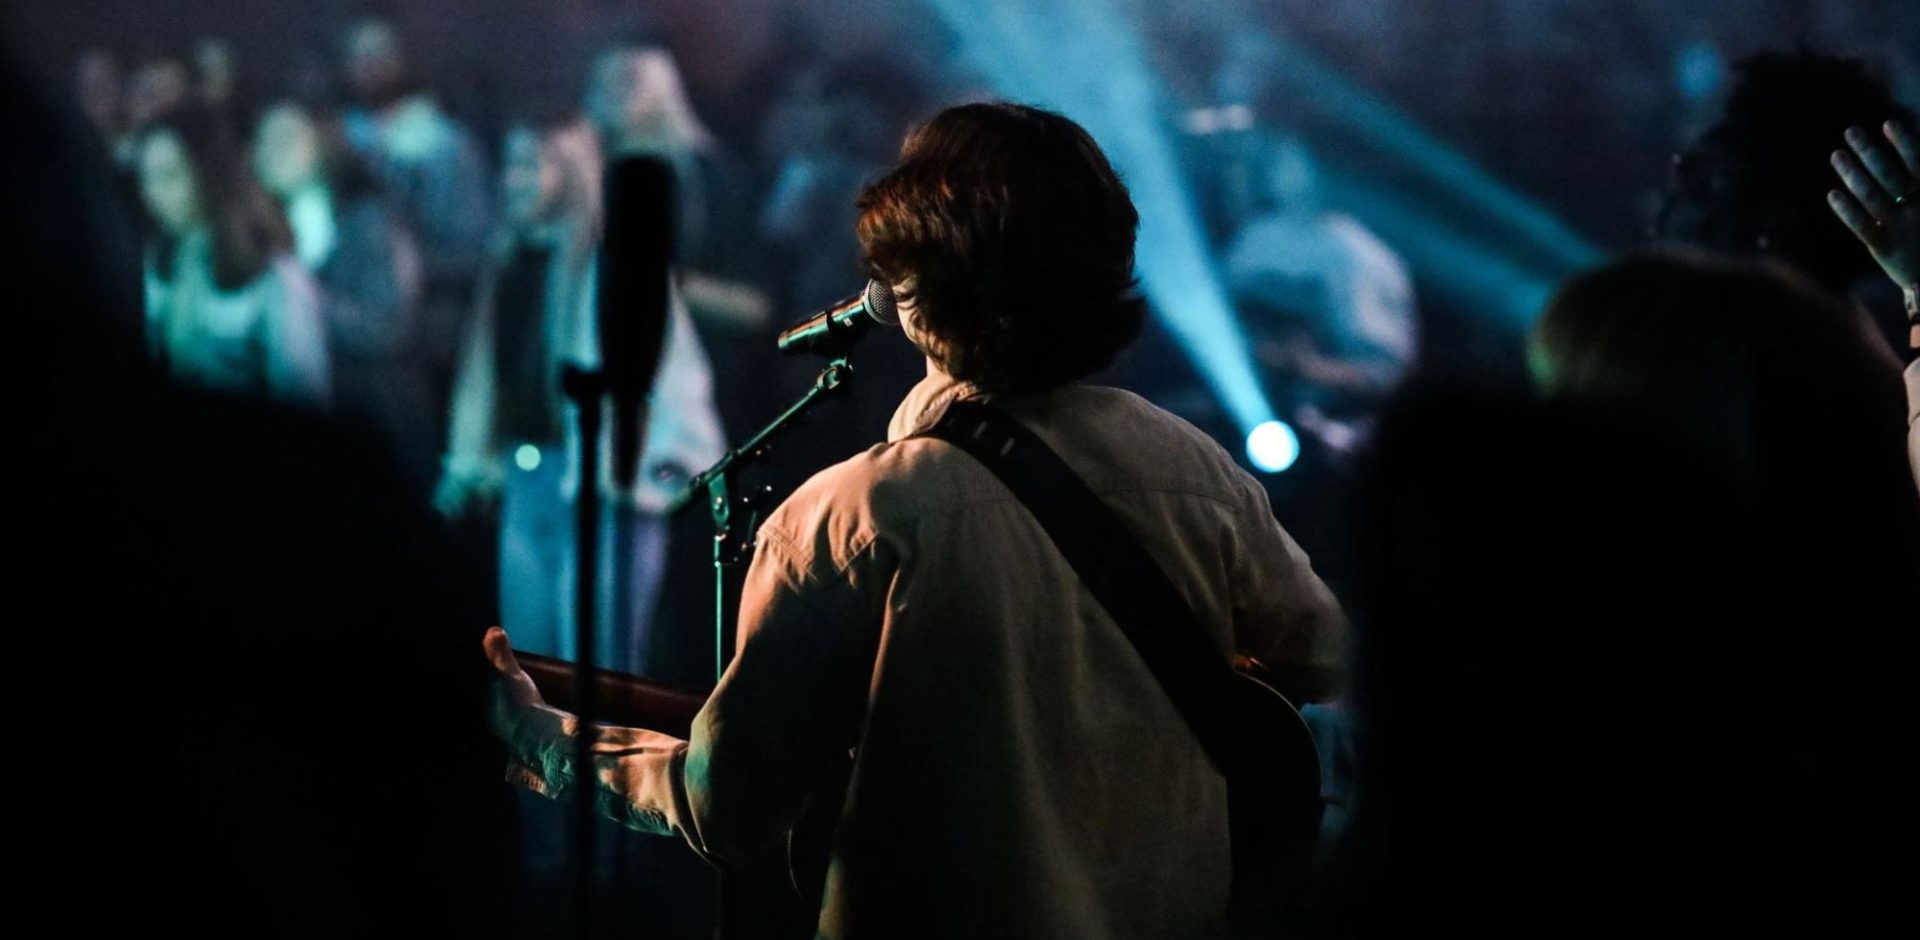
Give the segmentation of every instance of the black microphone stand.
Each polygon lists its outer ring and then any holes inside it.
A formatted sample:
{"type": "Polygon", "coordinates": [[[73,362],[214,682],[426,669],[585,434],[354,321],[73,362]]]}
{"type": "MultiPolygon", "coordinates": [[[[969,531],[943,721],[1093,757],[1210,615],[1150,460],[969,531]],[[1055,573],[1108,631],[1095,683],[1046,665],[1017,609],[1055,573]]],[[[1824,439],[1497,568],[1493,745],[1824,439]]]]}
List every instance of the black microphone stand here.
{"type": "Polygon", "coordinates": [[[575,757],[576,779],[585,783],[574,795],[573,840],[576,935],[584,940],[593,938],[593,898],[597,857],[595,851],[596,803],[592,750],[596,737],[594,721],[595,664],[600,497],[600,440],[607,381],[605,373],[567,364],[561,372],[562,392],[576,405],[580,438],[579,477],[575,508],[576,565],[574,707],[578,726],[575,757]]]}
{"type": "MultiPolygon", "coordinates": [[[[670,508],[670,513],[704,496],[714,524],[714,645],[716,682],[723,676],[735,652],[734,614],[736,575],[751,559],[758,525],[770,489],[764,487],[753,493],[737,494],[739,470],[766,458],[774,438],[799,421],[826,396],[843,393],[854,369],[843,354],[832,359],[817,376],[812,387],[782,413],[743,444],[727,452],[720,460],[691,480],[685,495],[670,508]]],[[[734,934],[730,878],[724,871],[720,873],[716,937],[729,938],[734,934]]]]}

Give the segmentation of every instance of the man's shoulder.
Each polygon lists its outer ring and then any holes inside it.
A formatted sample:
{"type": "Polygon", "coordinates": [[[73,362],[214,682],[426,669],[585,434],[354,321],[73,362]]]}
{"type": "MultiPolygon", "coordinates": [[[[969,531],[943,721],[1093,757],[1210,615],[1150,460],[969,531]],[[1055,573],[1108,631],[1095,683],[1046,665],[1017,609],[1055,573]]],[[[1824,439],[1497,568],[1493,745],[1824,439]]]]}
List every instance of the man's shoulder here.
{"type": "Polygon", "coordinates": [[[1128,390],[1101,386],[1077,386],[1068,393],[1060,408],[1067,413],[1055,435],[1063,456],[1086,477],[1127,479],[1236,500],[1258,484],[1214,437],[1180,416],[1128,390]]]}
{"type": "Polygon", "coordinates": [[[779,511],[789,516],[804,513],[830,512],[842,515],[873,518],[913,513],[924,506],[929,488],[960,470],[966,455],[921,436],[878,444],[822,470],[800,485],[781,506],[779,511]]]}
{"type": "MultiPolygon", "coordinates": [[[[1172,484],[1236,500],[1256,484],[1218,442],[1188,421],[1127,390],[1098,386],[1073,386],[1042,399],[1004,403],[1004,409],[1033,429],[1096,488],[1172,484]]],[[[903,522],[930,512],[948,511],[981,501],[1004,501],[1007,494],[988,470],[964,452],[927,437],[912,436],[874,446],[814,475],[781,506],[781,513],[798,526],[798,519],[830,514],[874,525],[903,522]]]]}
{"type": "MultiPolygon", "coordinates": [[[[1004,512],[1013,497],[992,472],[963,451],[932,438],[911,436],[871,447],[816,474],[795,490],[768,518],[761,531],[800,567],[844,567],[861,553],[887,544],[912,545],[931,520],[952,520],[955,514],[1004,512]]],[[[1127,390],[1077,385],[1040,398],[1005,403],[1005,410],[1032,427],[1098,494],[1124,503],[1144,498],[1196,500],[1239,517],[1269,517],[1259,484],[1214,440],[1191,423],[1127,390]]]]}
{"type": "Polygon", "coordinates": [[[920,517],[943,506],[962,505],[969,495],[967,485],[956,486],[954,480],[966,480],[965,455],[925,438],[910,438],[879,444],[819,472],[795,489],[767,518],[760,531],[764,539],[777,543],[801,568],[827,564],[837,568],[875,544],[885,532],[902,532],[920,517]]]}
{"type": "Polygon", "coordinates": [[[1095,420],[1103,424],[1122,424],[1126,427],[1150,432],[1170,445],[1196,448],[1214,457],[1231,461],[1231,457],[1212,437],[1189,421],[1132,391],[1115,387],[1094,385],[1077,385],[1067,391],[1069,406],[1077,410],[1092,408],[1095,420]]]}

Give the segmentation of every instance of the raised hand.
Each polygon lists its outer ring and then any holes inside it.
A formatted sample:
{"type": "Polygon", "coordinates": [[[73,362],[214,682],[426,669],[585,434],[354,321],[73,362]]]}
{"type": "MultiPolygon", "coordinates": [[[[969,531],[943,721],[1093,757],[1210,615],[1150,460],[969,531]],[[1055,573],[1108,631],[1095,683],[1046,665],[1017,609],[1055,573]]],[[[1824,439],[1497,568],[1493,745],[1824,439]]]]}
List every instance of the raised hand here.
{"type": "Polygon", "coordinates": [[[494,734],[503,739],[508,738],[521,715],[528,709],[545,703],[531,677],[520,667],[514,655],[507,635],[502,628],[495,626],[488,629],[483,638],[483,650],[497,673],[489,704],[489,725],[494,734]]]}
{"type": "Polygon", "coordinates": [[[1891,120],[1882,126],[1884,141],[1857,127],[1845,132],[1848,149],[1836,150],[1830,159],[1846,189],[1829,191],[1828,200],[1832,209],[1869,250],[1896,284],[1909,292],[1920,288],[1920,136],[1891,120]]]}

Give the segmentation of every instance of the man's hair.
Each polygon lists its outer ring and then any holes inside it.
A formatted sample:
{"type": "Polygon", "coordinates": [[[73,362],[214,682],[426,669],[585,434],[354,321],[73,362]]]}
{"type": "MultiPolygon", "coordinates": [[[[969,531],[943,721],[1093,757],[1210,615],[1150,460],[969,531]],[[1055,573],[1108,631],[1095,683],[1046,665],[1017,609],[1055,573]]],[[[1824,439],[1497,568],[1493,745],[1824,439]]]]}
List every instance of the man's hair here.
{"type": "Polygon", "coordinates": [[[1673,179],[1656,227],[1657,233],[1693,245],[1740,255],[1759,255],[1785,260],[1828,291],[1839,292],[1878,269],[1866,249],[1836,220],[1826,203],[1825,194],[1838,184],[1827,155],[1842,147],[1844,130],[1855,125],[1875,134],[1886,119],[1911,120],[1912,115],[1862,62],[1802,50],[1794,54],[1764,53],[1736,63],[1739,77],[1728,98],[1723,119],[1676,161],[1673,179]]]}
{"type": "Polygon", "coordinates": [[[1139,219],[1128,192],[1086,130],[1059,114],[1015,104],[981,102],[947,109],[909,134],[896,167],[861,193],[857,231],[871,276],[905,286],[930,354],[949,374],[993,391],[1028,394],[1064,385],[1102,369],[1138,334],[1145,314],[1134,276],[1134,243],[1139,219]]]}

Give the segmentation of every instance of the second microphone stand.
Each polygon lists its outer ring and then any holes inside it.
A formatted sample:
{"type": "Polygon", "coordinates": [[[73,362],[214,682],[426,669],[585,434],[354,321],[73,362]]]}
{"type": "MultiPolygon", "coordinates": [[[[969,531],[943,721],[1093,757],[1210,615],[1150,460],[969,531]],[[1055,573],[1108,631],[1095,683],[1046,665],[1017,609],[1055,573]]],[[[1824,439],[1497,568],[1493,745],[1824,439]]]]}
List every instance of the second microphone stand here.
{"type": "Polygon", "coordinates": [[[755,534],[769,492],[765,487],[755,492],[739,493],[737,474],[744,468],[765,459],[775,437],[798,422],[826,396],[843,393],[854,372],[851,363],[843,356],[832,359],[819,373],[810,389],[765,427],[692,480],[682,504],[704,497],[714,524],[713,558],[715,581],[715,681],[723,675],[734,653],[733,600],[734,573],[752,559],[755,534]]]}
{"type": "MultiPolygon", "coordinates": [[[[714,526],[713,557],[714,581],[714,662],[716,683],[724,675],[735,652],[735,591],[739,583],[736,574],[750,562],[755,546],[755,536],[771,490],[765,487],[741,494],[737,474],[743,469],[765,459],[775,438],[802,419],[819,402],[830,395],[843,394],[854,370],[845,355],[833,358],[817,376],[811,389],[743,444],[727,452],[720,460],[690,481],[687,493],[673,509],[679,508],[697,499],[705,498],[714,526]]],[[[737,935],[734,907],[736,901],[729,874],[720,873],[716,938],[730,940],[737,935]]]]}

